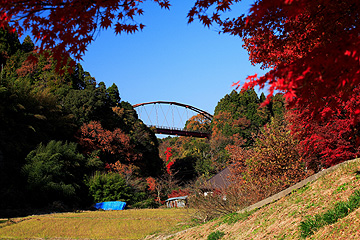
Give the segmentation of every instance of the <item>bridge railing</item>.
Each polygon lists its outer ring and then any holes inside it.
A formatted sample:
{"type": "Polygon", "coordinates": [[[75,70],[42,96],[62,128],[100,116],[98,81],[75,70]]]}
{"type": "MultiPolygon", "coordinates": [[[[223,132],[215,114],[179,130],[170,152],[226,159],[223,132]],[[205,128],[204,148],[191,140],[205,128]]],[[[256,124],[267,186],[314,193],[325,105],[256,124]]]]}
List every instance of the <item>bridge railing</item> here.
{"type": "Polygon", "coordinates": [[[181,136],[188,136],[202,138],[209,138],[211,137],[211,133],[209,132],[191,131],[186,130],[178,128],[172,127],[162,127],[150,125],[147,127],[153,128],[155,133],[162,134],[172,135],[181,136]]]}
{"type": "Polygon", "coordinates": [[[146,125],[150,128],[163,129],[171,130],[180,131],[189,132],[204,133],[208,133],[208,134],[211,132],[201,131],[197,131],[189,130],[182,128],[171,127],[165,126],[160,126],[150,125],[146,125]]]}

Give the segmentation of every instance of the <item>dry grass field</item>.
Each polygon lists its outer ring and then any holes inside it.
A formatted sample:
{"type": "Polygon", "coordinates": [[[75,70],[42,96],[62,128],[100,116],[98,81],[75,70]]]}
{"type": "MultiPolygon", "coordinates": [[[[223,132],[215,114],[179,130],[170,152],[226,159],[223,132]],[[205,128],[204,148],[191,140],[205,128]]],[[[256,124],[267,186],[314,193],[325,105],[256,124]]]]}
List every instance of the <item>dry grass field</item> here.
{"type": "Polygon", "coordinates": [[[148,235],[160,232],[170,233],[184,229],[191,218],[188,209],[143,209],[139,210],[109,211],[90,211],[75,213],[58,213],[54,214],[30,216],[22,218],[6,219],[0,219],[0,239],[141,239],[148,235]]]}

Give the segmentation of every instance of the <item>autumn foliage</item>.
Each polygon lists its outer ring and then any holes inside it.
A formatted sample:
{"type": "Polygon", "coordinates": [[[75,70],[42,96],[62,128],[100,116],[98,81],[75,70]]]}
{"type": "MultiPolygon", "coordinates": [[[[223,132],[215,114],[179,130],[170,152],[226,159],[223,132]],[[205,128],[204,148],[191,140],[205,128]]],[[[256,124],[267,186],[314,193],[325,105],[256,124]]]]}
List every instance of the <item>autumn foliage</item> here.
{"type": "Polygon", "coordinates": [[[188,120],[186,121],[185,125],[185,129],[189,131],[202,132],[210,132],[210,125],[211,121],[203,116],[202,114],[198,114],[193,116],[188,120]]]}
{"type": "Polygon", "coordinates": [[[186,196],[190,194],[189,190],[184,189],[186,190],[184,190],[180,189],[178,190],[174,190],[168,195],[168,199],[169,198],[177,197],[186,196]]]}
{"type": "Polygon", "coordinates": [[[121,161],[117,161],[114,163],[108,163],[105,165],[105,169],[109,172],[111,173],[112,172],[120,174],[126,181],[128,181],[138,173],[139,169],[138,167],[132,164],[127,164],[119,162],[121,161]]]}
{"type": "MultiPolygon", "coordinates": [[[[57,0],[43,1],[31,0],[27,1],[17,0],[0,0],[0,28],[9,27],[11,31],[16,31],[21,35],[26,31],[30,31],[36,41],[40,43],[40,50],[52,49],[55,59],[59,60],[57,67],[66,64],[68,60],[66,56],[71,56],[78,60],[83,56],[89,44],[94,40],[94,36],[100,30],[112,27],[116,34],[127,33],[133,33],[143,29],[145,25],[136,21],[136,17],[143,15],[142,4],[146,1],[130,0],[113,0],[107,1],[97,0],[89,2],[89,1],[76,0],[62,1],[57,0]]],[[[152,0],[162,8],[169,9],[170,5],[168,0],[152,0]]]]}
{"type": "MultiPolygon", "coordinates": [[[[193,8],[189,11],[188,18],[190,23],[196,18],[206,26],[217,25],[221,28],[220,32],[226,33],[243,38],[244,46],[248,51],[250,61],[254,64],[259,64],[264,68],[270,70],[263,76],[252,75],[248,77],[248,82],[243,85],[242,89],[248,89],[258,85],[262,88],[269,86],[270,95],[277,91],[285,92],[285,98],[290,105],[307,109],[308,113],[315,116],[318,108],[326,107],[341,109],[341,102],[332,100],[336,96],[344,102],[350,100],[353,94],[353,89],[358,87],[360,80],[359,62],[360,58],[360,35],[359,22],[360,2],[356,0],[343,1],[339,0],[330,1],[322,0],[263,0],[257,1],[250,7],[250,12],[230,19],[225,14],[242,1],[238,0],[219,1],[215,0],[201,0],[196,2],[193,8]]],[[[359,111],[358,105],[353,111],[359,111]]],[[[240,81],[234,85],[240,86],[240,81]]]]}
{"type": "Polygon", "coordinates": [[[176,161],[171,159],[171,158],[173,154],[171,153],[171,149],[169,146],[165,152],[166,158],[166,170],[169,175],[172,175],[171,168],[171,167],[174,163],[176,161]]]}
{"type": "Polygon", "coordinates": [[[241,80],[233,84],[237,87],[241,87],[243,91],[257,86],[270,89],[267,103],[275,92],[283,92],[289,108],[293,109],[292,128],[298,139],[308,167],[316,171],[321,169],[358,156],[359,150],[358,128],[360,109],[358,99],[358,91],[360,84],[360,37],[359,22],[360,2],[356,0],[343,1],[339,0],[330,1],[320,0],[313,1],[307,0],[265,0],[255,1],[251,7],[249,13],[229,18],[227,14],[241,2],[240,0],[219,1],[215,0],[201,0],[196,2],[188,15],[189,22],[193,22],[196,18],[206,26],[216,25],[220,26],[220,32],[240,37],[243,41],[252,64],[258,64],[269,71],[263,76],[253,75],[248,77],[246,83],[242,85],[241,80]]]}
{"type": "Polygon", "coordinates": [[[340,98],[334,97],[332,101],[338,101],[341,106],[341,109],[334,109],[327,106],[320,109],[319,113],[321,117],[317,121],[313,121],[308,109],[297,109],[290,112],[290,120],[292,124],[292,129],[294,133],[296,133],[302,147],[301,150],[306,156],[306,160],[308,167],[317,171],[324,167],[328,167],[334,165],[343,161],[355,158],[359,156],[360,152],[359,123],[359,116],[356,111],[356,108],[360,105],[359,88],[355,88],[352,96],[349,101],[343,102],[340,98]]]}
{"type": "Polygon", "coordinates": [[[100,150],[105,153],[116,155],[124,162],[131,162],[135,161],[138,157],[138,155],[134,154],[132,150],[135,147],[131,144],[130,137],[117,128],[112,131],[104,129],[99,122],[95,121],[83,125],[80,130],[79,138],[79,143],[83,148],[88,155],[93,151],[100,150]]]}
{"type": "Polygon", "coordinates": [[[243,185],[245,191],[247,186],[256,192],[257,200],[263,199],[284,189],[300,181],[314,171],[306,171],[304,159],[300,152],[298,141],[291,135],[289,127],[284,120],[273,119],[268,125],[266,125],[258,135],[253,148],[248,149],[242,148],[236,145],[229,145],[227,148],[231,155],[232,163],[229,168],[232,174],[232,180],[237,184],[243,185]],[[257,186],[254,190],[252,186],[257,186]]]}

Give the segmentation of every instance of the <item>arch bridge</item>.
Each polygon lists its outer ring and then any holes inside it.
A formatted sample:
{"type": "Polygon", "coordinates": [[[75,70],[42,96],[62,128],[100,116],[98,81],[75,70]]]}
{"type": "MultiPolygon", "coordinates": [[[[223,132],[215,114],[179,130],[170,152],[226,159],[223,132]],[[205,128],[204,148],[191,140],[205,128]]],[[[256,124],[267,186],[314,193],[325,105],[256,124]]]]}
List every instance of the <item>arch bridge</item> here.
{"type": "Polygon", "coordinates": [[[155,133],[159,134],[163,134],[181,136],[189,136],[201,138],[210,138],[210,132],[192,131],[188,131],[184,128],[186,121],[193,116],[197,114],[201,114],[207,120],[211,121],[213,117],[210,113],[190,105],[176,102],[166,101],[155,101],[149,102],[141,103],[133,105],[138,114],[140,119],[150,128],[154,129],[155,133]]]}

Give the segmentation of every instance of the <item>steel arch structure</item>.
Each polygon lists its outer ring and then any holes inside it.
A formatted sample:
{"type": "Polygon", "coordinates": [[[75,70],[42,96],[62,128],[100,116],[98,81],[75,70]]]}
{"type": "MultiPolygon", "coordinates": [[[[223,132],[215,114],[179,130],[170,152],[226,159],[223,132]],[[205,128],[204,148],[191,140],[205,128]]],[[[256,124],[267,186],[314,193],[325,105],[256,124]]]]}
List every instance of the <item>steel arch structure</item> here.
{"type": "MultiPolygon", "coordinates": [[[[155,133],[167,134],[170,135],[189,136],[201,138],[209,138],[211,134],[209,133],[202,132],[186,131],[187,130],[171,127],[155,126],[151,125],[150,128],[154,129],[155,133]]],[[[184,108],[188,109],[202,115],[203,116],[210,121],[212,121],[213,117],[214,116],[205,111],[187,104],[169,101],[152,101],[154,102],[149,102],[141,103],[133,105],[134,110],[135,108],[147,105],[163,104],[164,105],[175,105],[184,108]]]]}
{"type": "Polygon", "coordinates": [[[198,113],[202,115],[206,118],[211,121],[213,117],[211,114],[198,108],[194,107],[190,105],[175,102],[163,101],[155,101],[151,102],[141,103],[133,105],[134,108],[146,105],[155,104],[161,104],[176,105],[182,107],[187,108],[198,113]]]}

